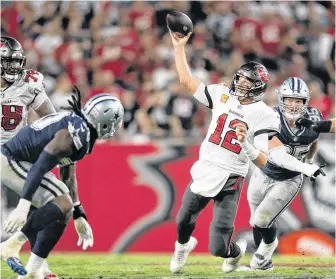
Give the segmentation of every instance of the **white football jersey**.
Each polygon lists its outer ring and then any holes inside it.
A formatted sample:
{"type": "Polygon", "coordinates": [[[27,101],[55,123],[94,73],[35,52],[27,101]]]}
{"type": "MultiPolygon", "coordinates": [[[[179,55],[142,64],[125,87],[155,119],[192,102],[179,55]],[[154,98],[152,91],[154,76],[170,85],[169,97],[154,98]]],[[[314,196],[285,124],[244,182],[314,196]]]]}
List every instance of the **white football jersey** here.
{"type": "Polygon", "coordinates": [[[37,71],[33,70],[25,70],[21,78],[5,89],[1,89],[1,139],[1,145],[16,135],[18,132],[27,122],[28,111],[29,107],[35,110],[48,98],[45,92],[43,81],[43,75],[37,71]]]}
{"type": "Polygon", "coordinates": [[[218,167],[225,169],[227,173],[240,175],[244,177],[248,174],[249,160],[239,143],[233,126],[238,123],[245,123],[248,128],[248,139],[253,145],[255,136],[265,133],[275,133],[279,132],[280,120],[279,114],[272,108],[268,106],[262,101],[260,101],[246,105],[241,105],[237,99],[229,93],[229,88],[221,84],[217,84],[205,86],[202,82],[194,95],[197,100],[209,107],[212,111],[212,118],[207,135],[201,145],[200,150],[199,160],[208,162],[218,167]]]}

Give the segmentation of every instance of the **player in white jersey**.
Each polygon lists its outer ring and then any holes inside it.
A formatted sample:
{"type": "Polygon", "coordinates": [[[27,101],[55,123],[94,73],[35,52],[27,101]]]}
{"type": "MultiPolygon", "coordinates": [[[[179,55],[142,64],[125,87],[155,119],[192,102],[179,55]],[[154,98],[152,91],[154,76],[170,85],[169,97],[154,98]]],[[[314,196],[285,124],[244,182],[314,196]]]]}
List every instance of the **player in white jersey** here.
{"type": "Polygon", "coordinates": [[[25,71],[24,67],[26,59],[24,52],[20,44],[14,38],[2,36],[0,44],[1,64],[0,68],[1,72],[1,145],[16,135],[21,128],[26,125],[29,108],[33,109],[37,113],[39,117],[55,112],[54,108],[45,92],[43,81],[43,75],[37,71],[29,69],[25,71]]]}
{"type": "MultiPolygon", "coordinates": [[[[17,134],[20,129],[26,125],[28,116],[29,109],[33,109],[39,117],[55,112],[53,105],[46,94],[43,82],[43,75],[37,71],[29,69],[24,69],[26,58],[24,51],[18,41],[11,37],[1,36],[0,47],[1,61],[0,65],[1,77],[1,106],[0,110],[1,116],[1,135],[0,140],[2,145],[17,134]]],[[[50,271],[46,261],[43,266],[44,275],[51,278],[58,278],[54,273],[50,271]]],[[[0,254],[2,259],[7,260],[5,255],[0,254]]]]}
{"type": "MultiPolygon", "coordinates": [[[[248,189],[248,200],[251,212],[250,224],[252,225],[256,244],[258,248],[251,261],[250,265],[252,269],[267,270],[273,270],[272,255],[278,244],[278,240],[276,236],[276,220],[280,215],[290,204],[301,188],[303,181],[303,176],[298,172],[292,171],[273,164],[272,159],[270,157],[266,165],[263,169],[255,169],[251,178],[248,189]],[[261,239],[259,240],[258,234],[260,234],[261,239]]],[[[297,119],[304,116],[311,121],[322,121],[322,114],[315,108],[308,107],[310,92],[306,83],[299,78],[291,77],[284,81],[278,90],[279,106],[274,108],[280,113],[281,126],[278,137],[287,148],[287,152],[300,160],[311,163],[317,150],[319,132],[312,130],[305,129],[304,127],[298,128],[294,124],[297,119]]]]}
{"type": "Polygon", "coordinates": [[[176,66],[180,82],[192,93],[194,97],[212,110],[212,118],[207,135],[201,146],[199,159],[193,166],[191,170],[192,181],[184,193],[181,207],[176,218],[178,234],[178,238],[175,244],[175,251],[170,264],[170,271],[175,272],[181,271],[186,261],[188,255],[195,247],[198,241],[191,235],[195,227],[195,222],[197,217],[210,201],[214,200],[214,211],[210,229],[210,238],[209,249],[212,254],[225,259],[222,268],[223,272],[231,272],[239,266],[240,261],[246,250],[247,244],[245,240],[231,241],[237,208],[244,178],[248,171],[249,159],[259,167],[264,167],[267,161],[267,152],[273,155],[277,164],[285,164],[287,169],[294,169],[309,176],[315,176],[319,174],[319,166],[302,163],[288,154],[276,135],[280,125],[278,113],[261,101],[268,84],[269,76],[265,67],[259,63],[251,62],[243,65],[235,74],[230,88],[220,84],[206,86],[199,80],[191,76],[185,53],[184,47],[191,34],[181,39],[176,33],[170,33],[174,47],[176,66]]]}

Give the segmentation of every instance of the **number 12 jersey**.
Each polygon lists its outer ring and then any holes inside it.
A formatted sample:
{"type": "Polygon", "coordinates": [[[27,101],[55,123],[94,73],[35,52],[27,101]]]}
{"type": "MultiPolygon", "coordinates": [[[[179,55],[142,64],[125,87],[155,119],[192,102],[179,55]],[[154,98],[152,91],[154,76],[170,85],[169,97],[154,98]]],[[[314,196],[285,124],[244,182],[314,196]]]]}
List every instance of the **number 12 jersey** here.
{"type": "Polygon", "coordinates": [[[270,137],[279,133],[280,120],[278,112],[266,105],[262,100],[251,104],[243,105],[233,96],[229,92],[229,88],[221,84],[217,84],[206,86],[201,83],[194,95],[197,100],[209,107],[212,111],[212,117],[206,137],[202,143],[200,148],[199,161],[206,161],[217,167],[223,168],[232,174],[237,174],[245,177],[248,171],[249,164],[249,160],[239,143],[235,132],[234,125],[241,123],[247,126],[248,130],[248,139],[253,145],[255,137],[262,134],[266,134],[270,137]]]}

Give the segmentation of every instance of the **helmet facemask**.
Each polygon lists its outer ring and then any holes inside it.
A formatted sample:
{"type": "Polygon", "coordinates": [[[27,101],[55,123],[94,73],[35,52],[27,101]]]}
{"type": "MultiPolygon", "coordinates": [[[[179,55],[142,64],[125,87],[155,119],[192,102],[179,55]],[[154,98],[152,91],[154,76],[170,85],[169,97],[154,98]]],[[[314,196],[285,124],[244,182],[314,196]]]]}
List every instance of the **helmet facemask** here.
{"type": "Polygon", "coordinates": [[[26,59],[23,57],[17,58],[1,57],[1,75],[6,81],[10,82],[14,82],[14,81],[19,79],[24,69],[26,59]]]}
{"type": "Polygon", "coordinates": [[[264,94],[264,92],[258,93],[263,86],[264,88],[264,84],[260,81],[256,81],[251,79],[250,78],[243,75],[238,72],[234,77],[231,87],[231,94],[236,97],[239,101],[242,101],[246,99],[251,99],[251,102],[255,102],[260,100],[264,94]]]}
{"type": "Polygon", "coordinates": [[[280,98],[282,99],[280,103],[280,109],[287,119],[294,121],[296,120],[305,114],[307,110],[307,99],[303,98],[284,97],[280,98]],[[302,100],[302,102],[294,102],[297,100],[302,100]],[[292,99],[292,101],[291,102],[288,100],[292,99]]]}

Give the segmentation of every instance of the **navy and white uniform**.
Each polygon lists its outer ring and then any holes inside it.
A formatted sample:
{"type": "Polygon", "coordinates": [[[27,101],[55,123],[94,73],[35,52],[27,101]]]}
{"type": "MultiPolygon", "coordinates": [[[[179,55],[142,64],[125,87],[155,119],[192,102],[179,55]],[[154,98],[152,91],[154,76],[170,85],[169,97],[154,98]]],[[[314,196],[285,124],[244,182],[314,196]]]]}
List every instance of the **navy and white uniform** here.
{"type": "MultiPolygon", "coordinates": [[[[90,152],[90,131],[84,119],[71,112],[61,112],[48,115],[36,121],[29,126],[22,127],[18,134],[1,146],[1,183],[20,194],[22,190],[28,173],[31,167],[37,160],[39,156],[45,147],[54,137],[57,132],[62,129],[67,129],[72,137],[76,150],[69,158],[63,158],[58,164],[63,165],[72,164],[81,159],[90,152]]],[[[57,179],[53,173],[47,172],[43,178],[40,186],[33,196],[32,203],[35,207],[40,207],[54,199],[56,197],[69,192],[67,186],[61,181],[57,179]]]]}
{"type": "MultiPolygon", "coordinates": [[[[248,188],[248,200],[251,211],[250,226],[270,227],[275,220],[288,206],[300,190],[303,182],[303,174],[282,168],[269,161],[263,169],[256,168],[253,173],[248,188]]],[[[300,129],[291,129],[288,124],[284,116],[278,107],[274,108],[279,112],[281,125],[278,137],[287,149],[287,153],[303,161],[311,146],[317,139],[320,134],[306,128],[300,129]]],[[[321,113],[316,108],[308,108],[305,116],[315,120],[323,120],[321,113]]]]}

